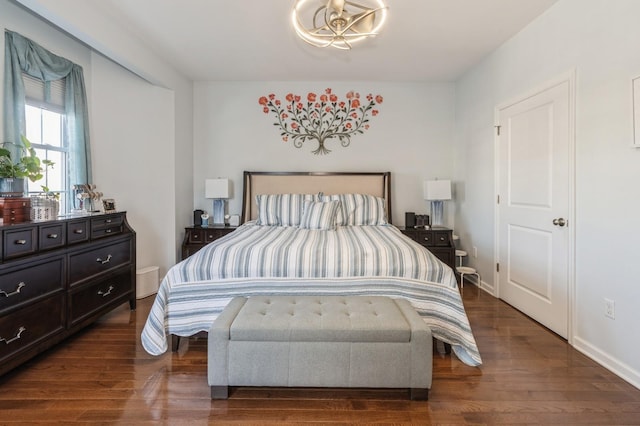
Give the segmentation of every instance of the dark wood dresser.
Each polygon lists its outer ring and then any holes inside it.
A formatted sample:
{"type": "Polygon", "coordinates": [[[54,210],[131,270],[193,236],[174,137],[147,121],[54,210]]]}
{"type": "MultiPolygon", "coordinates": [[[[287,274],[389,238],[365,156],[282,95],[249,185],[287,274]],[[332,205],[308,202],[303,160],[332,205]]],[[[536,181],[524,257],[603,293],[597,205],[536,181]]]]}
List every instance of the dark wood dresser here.
{"type": "Polygon", "coordinates": [[[204,227],[198,226],[193,226],[185,228],[185,235],[182,246],[182,260],[183,260],[195,253],[207,244],[212,242],[219,238],[220,238],[237,229],[237,227],[227,226],[215,225],[213,226],[204,227]]]}
{"type": "Polygon", "coordinates": [[[410,238],[424,246],[442,261],[455,270],[455,247],[453,239],[453,234],[452,230],[444,227],[432,227],[426,230],[424,227],[418,228],[409,228],[399,227],[402,233],[406,235],[410,238]]]}
{"type": "Polygon", "coordinates": [[[136,304],[136,234],[128,224],[125,212],[70,217],[53,221],[31,222],[0,226],[0,376],[54,345],[128,300],[132,311],[136,304]]]}

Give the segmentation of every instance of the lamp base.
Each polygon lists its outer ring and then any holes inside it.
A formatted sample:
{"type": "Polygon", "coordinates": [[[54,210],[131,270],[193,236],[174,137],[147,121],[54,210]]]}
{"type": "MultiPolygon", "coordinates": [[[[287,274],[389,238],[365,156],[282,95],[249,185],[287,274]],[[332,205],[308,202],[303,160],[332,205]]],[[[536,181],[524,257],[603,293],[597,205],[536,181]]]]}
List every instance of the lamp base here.
{"type": "Polygon", "coordinates": [[[213,225],[225,225],[224,219],[225,213],[225,199],[213,199],[213,213],[212,217],[213,221],[213,225]]]}
{"type": "Polygon", "coordinates": [[[443,200],[432,200],[431,204],[432,226],[444,226],[443,207],[443,200]]]}

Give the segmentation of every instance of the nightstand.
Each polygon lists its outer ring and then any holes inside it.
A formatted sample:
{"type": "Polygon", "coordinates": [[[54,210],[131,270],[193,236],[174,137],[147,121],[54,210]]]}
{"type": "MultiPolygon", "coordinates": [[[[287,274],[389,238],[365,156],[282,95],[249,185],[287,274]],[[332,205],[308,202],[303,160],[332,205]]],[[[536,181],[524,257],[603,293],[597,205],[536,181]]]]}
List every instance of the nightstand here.
{"type": "Polygon", "coordinates": [[[443,262],[455,270],[455,248],[453,240],[453,234],[451,229],[443,227],[432,227],[428,229],[423,228],[411,228],[399,227],[400,231],[407,236],[425,247],[443,262]]]}
{"type": "Polygon", "coordinates": [[[224,236],[237,229],[237,227],[227,226],[210,226],[206,227],[196,226],[193,226],[185,228],[185,235],[182,246],[182,260],[183,260],[195,253],[207,244],[212,242],[224,236]]]}

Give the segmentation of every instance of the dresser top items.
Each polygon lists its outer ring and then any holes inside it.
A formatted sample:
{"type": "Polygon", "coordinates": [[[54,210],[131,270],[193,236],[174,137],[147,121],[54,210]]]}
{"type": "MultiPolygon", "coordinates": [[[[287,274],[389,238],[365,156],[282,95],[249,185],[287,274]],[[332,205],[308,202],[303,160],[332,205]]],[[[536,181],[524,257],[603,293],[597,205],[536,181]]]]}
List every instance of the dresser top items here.
{"type": "Polygon", "coordinates": [[[0,264],[8,261],[41,252],[62,248],[76,244],[95,240],[105,237],[134,231],[126,224],[125,212],[117,212],[115,213],[95,213],[78,216],[79,215],[59,216],[57,220],[41,221],[29,221],[18,223],[0,224],[0,264]]]}

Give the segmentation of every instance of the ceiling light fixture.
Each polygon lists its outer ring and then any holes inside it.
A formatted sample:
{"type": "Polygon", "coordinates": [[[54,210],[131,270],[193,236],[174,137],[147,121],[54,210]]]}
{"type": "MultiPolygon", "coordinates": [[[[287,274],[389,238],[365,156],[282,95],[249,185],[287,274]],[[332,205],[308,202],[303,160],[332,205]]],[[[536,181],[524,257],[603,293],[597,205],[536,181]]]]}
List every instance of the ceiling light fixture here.
{"type": "Polygon", "coordinates": [[[292,13],[292,22],[297,33],[305,42],[318,47],[333,47],[345,50],[351,49],[353,43],[377,35],[379,31],[385,22],[388,8],[382,0],[363,0],[359,3],[345,0],[297,0],[292,13]],[[308,26],[303,24],[301,17],[307,17],[308,26]]]}

